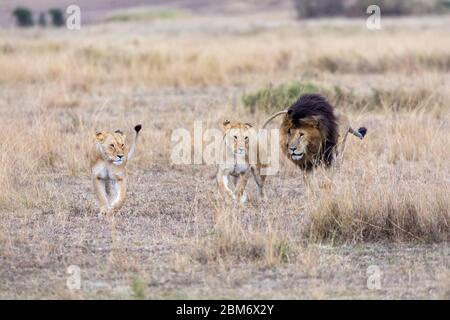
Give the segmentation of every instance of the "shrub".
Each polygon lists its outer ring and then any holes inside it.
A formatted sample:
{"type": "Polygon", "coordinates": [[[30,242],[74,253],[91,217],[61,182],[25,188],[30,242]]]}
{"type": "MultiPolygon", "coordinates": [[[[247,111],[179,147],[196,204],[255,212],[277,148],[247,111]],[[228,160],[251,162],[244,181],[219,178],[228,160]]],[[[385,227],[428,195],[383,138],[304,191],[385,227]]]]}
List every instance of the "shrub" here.
{"type": "Polygon", "coordinates": [[[60,27],[64,25],[65,23],[64,14],[62,10],[60,9],[55,8],[49,10],[49,14],[51,15],[52,23],[55,27],[60,27]]]}
{"type": "Polygon", "coordinates": [[[23,7],[18,7],[13,11],[12,15],[16,18],[17,24],[18,26],[23,27],[27,27],[32,26],[35,24],[34,23],[31,10],[27,8],[23,7]]]}
{"type": "Polygon", "coordinates": [[[381,9],[382,15],[411,15],[432,14],[441,13],[450,3],[448,0],[358,0],[354,1],[344,0],[294,0],[295,7],[300,18],[312,18],[324,16],[366,16],[366,10],[369,5],[378,5],[381,9]]]}
{"type": "Polygon", "coordinates": [[[318,87],[311,83],[291,82],[293,83],[283,84],[276,86],[270,85],[260,90],[247,94],[243,94],[242,100],[245,107],[250,109],[253,114],[256,110],[256,109],[271,112],[282,109],[287,107],[297,100],[300,95],[306,93],[316,93],[320,91],[318,87]]]}
{"type": "Polygon", "coordinates": [[[443,95],[433,90],[426,88],[420,88],[413,90],[395,87],[391,88],[387,88],[373,87],[369,90],[364,92],[355,92],[354,88],[343,87],[336,85],[332,87],[328,87],[323,85],[319,86],[311,83],[292,82],[282,84],[275,86],[270,85],[248,94],[242,96],[244,107],[248,108],[251,113],[259,112],[268,113],[273,113],[288,107],[298,99],[302,94],[309,93],[319,93],[325,96],[333,106],[340,109],[363,110],[373,111],[378,110],[384,110],[395,111],[406,110],[410,111],[417,110],[424,110],[431,105],[442,105],[444,99],[443,95]]]}
{"type": "Polygon", "coordinates": [[[322,16],[333,16],[340,15],[344,12],[343,0],[293,0],[299,17],[303,17],[310,18],[322,16]]]}

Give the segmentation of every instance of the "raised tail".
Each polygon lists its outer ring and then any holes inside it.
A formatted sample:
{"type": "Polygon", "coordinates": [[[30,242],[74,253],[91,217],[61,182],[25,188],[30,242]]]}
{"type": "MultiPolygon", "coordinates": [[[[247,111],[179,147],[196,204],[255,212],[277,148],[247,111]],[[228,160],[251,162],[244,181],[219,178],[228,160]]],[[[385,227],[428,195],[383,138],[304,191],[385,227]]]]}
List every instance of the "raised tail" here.
{"type": "Polygon", "coordinates": [[[132,157],[135,151],[136,147],[137,139],[140,131],[143,125],[139,124],[134,127],[135,132],[132,144],[129,151],[127,159],[130,160],[132,157]]]}
{"type": "Polygon", "coordinates": [[[262,127],[262,129],[264,129],[270,121],[277,117],[278,116],[283,114],[287,114],[287,110],[283,110],[283,111],[278,112],[275,114],[269,117],[264,123],[262,127]]]}
{"type": "Polygon", "coordinates": [[[350,127],[349,130],[350,133],[356,136],[361,139],[363,139],[365,136],[367,132],[367,128],[363,127],[361,127],[357,130],[356,131],[350,127]]]}

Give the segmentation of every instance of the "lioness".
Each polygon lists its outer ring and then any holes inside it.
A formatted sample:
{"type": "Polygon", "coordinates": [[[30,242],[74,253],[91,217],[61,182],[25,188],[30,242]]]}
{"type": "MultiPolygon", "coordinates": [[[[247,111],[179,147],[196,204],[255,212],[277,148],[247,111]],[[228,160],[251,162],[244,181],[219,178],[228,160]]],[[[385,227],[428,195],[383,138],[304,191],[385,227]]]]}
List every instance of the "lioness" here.
{"type": "Polygon", "coordinates": [[[134,128],[135,132],[132,143],[129,149],[126,143],[126,135],[121,131],[117,129],[114,133],[102,131],[96,133],[94,138],[95,142],[91,150],[90,159],[93,185],[100,207],[101,213],[113,212],[121,208],[125,200],[127,171],[127,163],[131,158],[135,150],[138,135],[142,125],[136,125],[134,128]]]}
{"type": "MultiPolygon", "coordinates": [[[[259,166],[255,164],[251,164],[249,160],[251,147],[257,144],[251,144],[250,141],[257,138],[251,124],[238,122],[233,123],[226,119],[222,124],[224,134],[221,153],[221,162],[218,166],[218,170],[216,176],[220,193],[225,197],[229,197],[234,201],[241,204],[247,202],[247,197],[245,190],[251,171],[257,185],[260,188],[260,179],[258,179],[259,171],[259,166]],[[229,185],[230,178],[233,182],[235,187],[233,191],[229,185]]],[[[259,194],[264,196],[262,187],[259,194]]]]}

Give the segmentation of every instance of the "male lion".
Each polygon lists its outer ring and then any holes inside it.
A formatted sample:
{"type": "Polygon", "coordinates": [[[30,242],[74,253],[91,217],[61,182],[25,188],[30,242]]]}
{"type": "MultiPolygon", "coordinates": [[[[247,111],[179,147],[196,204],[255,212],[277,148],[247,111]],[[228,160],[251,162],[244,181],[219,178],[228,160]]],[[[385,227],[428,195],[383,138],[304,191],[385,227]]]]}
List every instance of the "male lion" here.
{"type": "Polygon", "coordinates": [[[95,133],[95,141],[91,150],[90,159],[93,185],[100,207],[101,213],[113,212],[121,208],[125,199],[127,172],[127,163],[131,158],[135,150],[138,135],[142,125],[136,125],[134,128],[135,132],[132,143],[130,148],[128,148],[125,135],[122,131],[118,130],[112,133],[103,131],[95,133]]]}
{"type": "Polygon", "coordinates": [[[365,136],[367,129],[362,127],[357,130],[352,129],[347,118],[343,114],[337,113],[324,97],[318,94],[304,94],[291,106],[286,110],[277,113],[269,118],[263,126],[263,128],[273,119],[278,116],[284,114],[284,118],[280,128],[280,142],[283,153],[295,164],[301,169],[305,171],[309,171],[317,166],[321,165],[330,166],[337,156],[342,157],[346,139],[349,132],[361,139],[365,136]]]}
{"type": "Polygon", "coordinates": [[[219,164],[216,176],[220,193],[225,197],[229,197],[234,201],[242,204],[247,202],[247,196],[245,190],[251,171],[260,192],[260,196],[264,197],[264,192],[261,186],[259,174],[260,168],[260,164],[252,164],[250,160],[252,150],[256,145],[256,134],[253,129],[251,124],[238,122],[233,123],[226,119],[223,123],[224,138],[221,148],[221,163],[219,164]],[[229,180],[231,178],[236,189],[232,190],[229,185],[229,180]]]}

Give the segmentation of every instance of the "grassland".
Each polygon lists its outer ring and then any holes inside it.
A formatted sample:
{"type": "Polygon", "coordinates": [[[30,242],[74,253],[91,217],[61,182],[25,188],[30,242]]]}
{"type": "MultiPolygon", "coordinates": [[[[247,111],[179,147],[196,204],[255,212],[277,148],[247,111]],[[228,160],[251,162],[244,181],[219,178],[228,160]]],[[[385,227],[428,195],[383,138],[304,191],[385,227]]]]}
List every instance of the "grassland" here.
{"type": "Polygon", "coordinates": [[[445,17],[384,20],[382,31],[367,31],[364,20],[321,20],[298,23],[289,14],[282,12],[241,16],[189,16],[141,22],[115,22],[83,27],[81,31],[39,29],[21,30],[0,30],[0,149],[0,298],[444,298],[449,298],[450,172],[450,46],[446,40],[449,23],[445,17]],[[364,141],[349,139],[343,167],[334,174],[331,188],[320,187],[326,173],[318,170],[314,192],[307,192],[297,170],[284,160],[280,174],[268,179],[269,204],[261,205],[256,198],[255,186],[250,183],[250,204],[237,210],[222,205],[213,180],[214,167],[205,165],[177,166],[170,164],[171,134],[175,128],[192,129],[194,120],[202,120],[205,127],[218,127],[223,118],[240,119],[260,125],[272,109],[265,106],[245,107],[241,97],[254,91],[294,81],[311,84],[349,115],[355,126],[364,125],[370,130],[364,141]],[[125,206],[116,217],[99,217],[90,186],[87,154],[95,129],[131,129],[136,122],[144,125],[136,159],[130,165],[130,183],[125,206]],[[78,292],[66,289],[66,267],[77,264],[82,270],[82,288],[78,292]],[[383,271],[381,290],[367,289],[367,266],[378,265],[383,271]]]}

